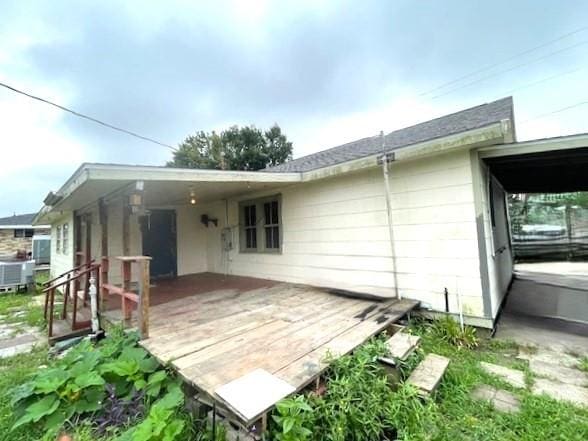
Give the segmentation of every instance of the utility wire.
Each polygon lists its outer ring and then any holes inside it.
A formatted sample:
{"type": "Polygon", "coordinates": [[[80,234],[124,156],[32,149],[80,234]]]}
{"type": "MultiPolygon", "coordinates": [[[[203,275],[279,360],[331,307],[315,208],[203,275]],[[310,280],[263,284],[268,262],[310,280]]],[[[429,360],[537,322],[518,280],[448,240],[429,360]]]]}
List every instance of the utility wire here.
{"type": "Polygon", "coordinates": [[[559,113],[578,107],[588,104],[588,100],[585,100],[556,110],[542,114],[536,116],[518,123],[520,125],[526,124],[545,117],[554,114],[559,113]]]}
{"type": "Polygon", "coordinates": [[[549,53],[540,57],[536,58],[524,63],[522,63],[483,77],[460,86],[454,88],[436,95],[429,99],[436,99],[443,96],[450,94],[462,89],[479,83],[488,79],[526,66],[542,60],[546,59],[558,54],[575,48],[581,46],[588,44],[588,40],[586,40],[575,44],[549,53]]]}
{"type": "Polygon", "coordinates": [[[509,90],[504,94],[512,94],[513,92],[528,88],[533,87],[540,84],[556,79],[565,75],[569,75],[576,72],[587,69],[585,67],[580,67],[566,71],[538,80],[534,82],[526,83],[509,90]]]}
{"type": "Polygon", "coordinates": [[[480,73],[501,65],[525,55],[534,52],[578,33],[588,30],[588,26],[585,26],[572,31],[540,45],[534,47],[515,54],[499,62],[492,64],[486,66],[471,72],[460,77],[442,84],[418,95],[422,96],[430,94],[460,81],[471,77],[480,73]]]}
{"type": "Polygon", "coordinates": [[[129,135],[170,149],[173,151],[178,151],[175,147],[146,136],[141,135],[137,133],[105,122],[73,110],[48,100],[16,88],[0,81],[0,86],[1,86],[9,90],[27,97],[41,102],[50,105],[79,117],[101,125],[106,127],[129,135]]]}

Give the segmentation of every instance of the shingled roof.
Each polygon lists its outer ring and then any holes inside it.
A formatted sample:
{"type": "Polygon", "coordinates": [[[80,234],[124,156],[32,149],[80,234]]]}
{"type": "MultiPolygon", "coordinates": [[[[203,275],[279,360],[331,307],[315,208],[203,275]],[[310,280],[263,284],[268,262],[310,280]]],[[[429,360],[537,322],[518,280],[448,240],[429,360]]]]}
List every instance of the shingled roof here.
{"type": "MultiPolygon", "coordinates": [[[[385,136],[385,151],[389,151],[403,147],[476,129],[493,124],[505,119],[513,120],[513,101],[511,96],[496,101],[480,105],[409,127],[391,132],[385,136]]],[[[372,136],[292,160],[280,165],[268,168],[264,171],[279,172],[304,172],[345,162],[373,155],[383,151],[380,136],[372,136]]]]}
{"type": "Polygon", "coordinates": [[[0,226],[13,225],[31,225],[36,213],[28,213],[30,214],[15,215],[7,217],[0,218],[0,226]]]}

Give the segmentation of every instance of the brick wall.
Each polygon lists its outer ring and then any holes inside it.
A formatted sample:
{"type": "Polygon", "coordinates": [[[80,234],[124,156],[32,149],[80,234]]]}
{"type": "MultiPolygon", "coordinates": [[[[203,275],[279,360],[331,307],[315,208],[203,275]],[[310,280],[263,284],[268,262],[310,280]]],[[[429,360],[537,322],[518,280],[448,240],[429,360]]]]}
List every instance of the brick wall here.
{"type": "MultiPolygon", "coordinates": [[[[14,257],[16,254],[17,250],[26,250],[26,252],[32,251],[32,238],[14,238],[14,230],[10,229],[0,229],[0,256],[7,257],[5,256],[14,257]]],[[[35,235],[49,234],[51,230],[36,230],[35,235]]]]}

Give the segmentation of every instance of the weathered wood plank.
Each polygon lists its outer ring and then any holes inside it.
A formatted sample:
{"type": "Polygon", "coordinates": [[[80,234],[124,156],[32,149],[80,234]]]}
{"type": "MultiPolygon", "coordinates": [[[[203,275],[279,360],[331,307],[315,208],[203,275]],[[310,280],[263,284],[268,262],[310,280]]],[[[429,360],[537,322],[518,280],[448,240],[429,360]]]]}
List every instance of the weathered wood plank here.
{"type": "Polygon", "coordinates": [[[435,354],[428,354],[425,358],[415,369],[408,378],[407,382],[418,388],[423,395],[428,395],[433,392],[439,383],[449,363],[449,359],[445,357],[435,354]]]}

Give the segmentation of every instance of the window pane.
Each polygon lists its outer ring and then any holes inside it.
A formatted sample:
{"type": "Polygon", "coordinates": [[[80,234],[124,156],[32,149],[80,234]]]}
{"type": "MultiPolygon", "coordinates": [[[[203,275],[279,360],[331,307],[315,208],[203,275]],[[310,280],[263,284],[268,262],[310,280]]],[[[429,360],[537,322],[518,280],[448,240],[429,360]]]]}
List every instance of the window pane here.
{"type": "Polygon", "coordinates": [[[279,227],[266,227],[265,230],[266,248],[271,249],[278,249],[279,247],[279,227]]]}
{"type": "Polygon", "coordinates": [[[271,210],[271,203],[267,202],[269,203],[264,203],[264,204],[265,224],[267,225],[272,223],[271,220],[270,212],[271,210]]]}
{"type": "Polygon", "coordinates": [[[34,230],[32,229],[29,229],[25,230],[25,237],[29,238],[33,237],[34,233],[34,230]]]}
{"type": "Polygon", "coordinates": [[[279,223],[278,218],[279,220],[278,211],[278,203],[277,201],[273,201],[271,205],[272,213],[271,212],[272,222],[270,223],[274,224],[278,224],[279,223]]]}
{"type": "Polygon", "coordinates": [[[246,229],[246,248],[254,249],[257,248],[256,235],[256,229],[252,228],[248,228],[250,229],[246,229]]]}

